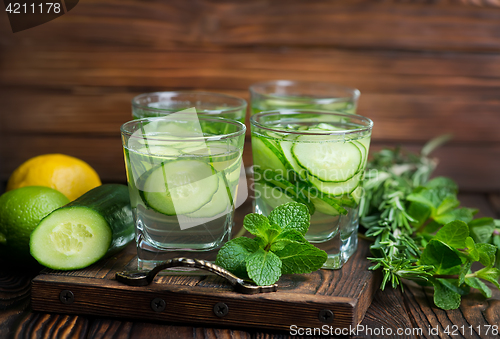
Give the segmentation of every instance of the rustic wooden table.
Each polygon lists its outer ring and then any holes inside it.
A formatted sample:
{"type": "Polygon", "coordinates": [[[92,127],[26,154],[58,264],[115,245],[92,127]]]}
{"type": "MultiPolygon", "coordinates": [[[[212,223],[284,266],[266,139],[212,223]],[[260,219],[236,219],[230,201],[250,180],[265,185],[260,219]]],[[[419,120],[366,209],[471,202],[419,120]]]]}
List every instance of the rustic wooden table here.
{"type": "MultiPolygon", "coordinates": [[[[238,328],[203,327],[184,324],[137,321],[108,317],[56,314],[32,311],[30,301],[30,291],[31,279],[39,272],[33,271],[18,271],[2,269],[0,273],[0,338],[134,338],[285,338],[291,338],[303,333],[308,335],[307,329],[292,329],[288,332],[277,332],[238,328]]],[[[389,288],[383,291],[378,290],[362,322],[348,333],[351,338],[435,338],[490,338],[498,337],[495,331],[500,325],[500,291],[494,290],[492,299],[485,299],[477,290],[463,298],[461,307],[456,310],[444,311],[433,306],[432,293],[424,288],[410,284],[405,284],[404,292],[389,288]]],[[[482,216],[498,217],[500,209],[500,197],[495,195],[477,194],[462,194],[460,198],[464,206],[479,208],[482,216]]]]}

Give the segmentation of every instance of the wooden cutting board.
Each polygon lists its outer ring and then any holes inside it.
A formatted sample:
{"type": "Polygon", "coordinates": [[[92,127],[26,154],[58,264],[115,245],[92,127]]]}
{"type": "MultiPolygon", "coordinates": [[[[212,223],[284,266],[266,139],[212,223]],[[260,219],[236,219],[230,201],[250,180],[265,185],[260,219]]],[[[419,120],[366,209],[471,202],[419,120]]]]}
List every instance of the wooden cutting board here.
{"type": "Polygon", "coordinates": [[[135,287],[127,286],[115,280],[115,273],[134,265],[136,258],[135,244],[132,244],[118,255],[82,270],[65,272],[49,270],[44,271],[33,280],[31,298],[33,310],[52,313],[77,314],[132,319],[218,326],[249,327],[289,331],[291,326],[317,328],[325,325],[335,328],[347,328],[360,323],[379,285],[379,274],[368,270],[370,264],[366,258],[369,254],[368,243],[361,240],[357,252],[340,270],[320,270],[311,274],[283,276],[278,282],[279,287],[277,292],[252,295],[246,295],[233,292],[231,286],[224,279],[214,275],[196,276],[186,276],[164,275],[157,276],[151,285],[144,287],[135,287]]]}

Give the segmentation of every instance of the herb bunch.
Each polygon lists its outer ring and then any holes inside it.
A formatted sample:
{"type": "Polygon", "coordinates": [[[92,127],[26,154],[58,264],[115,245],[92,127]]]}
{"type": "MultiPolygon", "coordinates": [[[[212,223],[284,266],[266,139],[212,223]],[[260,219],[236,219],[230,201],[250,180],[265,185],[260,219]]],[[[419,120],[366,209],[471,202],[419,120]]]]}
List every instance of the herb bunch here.
{"type": "Polygon", "coordinates": [[[489,281],[500,290],[500,222],[491,218],[474,218],[477,210],[460,206],[457,196],[458,188],[454,181],[446,177],[429,178],[438,163],[428,156],[437,146],[446,141],[448,137],[441,137],[429,142],[422,150],[420,154],[405,152],[401,148],[385,149],[373,154],[373,158],[369,161],[363,183],[365,192],[360,204],[360,224],[365,230],[364,235],[373,240],[370,259],[373,263],[372,270],[381,269],[383,273],[381,289],[390,283],[393,288],[402,287],[401,279],[409,279],[423,285],[432,285],[434,289],[434,303],[441,309],[455,309],[460,306],[461,296],[469,293],[471,287],[480,290],[485,297],[491,297],[491,290],[483,281],[489,281]],[[473,272],[471,265],[478,261],[481,268],[473,272]]]}
{"type": "Polygon", "coordinates": [[[255,238],[248,238],[243,236],[237,237],[229,241],[219,250],[216,260],[216,264],[228,270],[239,277],[253,280],[258,285],[269,285],[278,281],[282,274],[295,274],[308,273],[318,270],[327,260],[326,252],[317,248],[306,240],[304,236],[309,228],[310,224],[310,216],[308,208],[302,203],[290,202],[276,207],[267,217],[256,213],[247,214],[244,219],[243,226],[255,238]]]}

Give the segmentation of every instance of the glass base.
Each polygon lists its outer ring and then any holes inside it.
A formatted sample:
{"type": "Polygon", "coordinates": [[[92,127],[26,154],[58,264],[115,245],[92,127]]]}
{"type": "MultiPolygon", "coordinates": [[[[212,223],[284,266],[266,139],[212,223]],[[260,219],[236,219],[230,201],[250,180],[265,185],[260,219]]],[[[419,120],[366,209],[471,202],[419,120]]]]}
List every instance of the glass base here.
{"type": "MultiPolygon", "coordinates": [[[[227,232],[222,241],[221,246],[208,250],[167,250],[159,249],[153,246],[140,234],[138,236],[136,240],[137,248],[137,270],[150,270],[167,260],[180,257],[205,260],[211,262],[215,262],[219,250],[222,245],[229,240],[229,236],[230,232],[227,232]]],[[[209,275],[213,274],[207,271],[194,268],[180,267],[167,269],[161,272],[160,275],[168,275],[172,274],[179,275],[209,275]]]]}
{"type": "Polygon", "coordinates": [[[341,232],[337,232],[337,234],[331,239],[325,242],[312,244],[326,252],[328,256],[327,260],[322,267],[322,269],[340,269],[356,251],[358,243],[357,232],[353,232],[348,238],[342,239],[341,232]]]}

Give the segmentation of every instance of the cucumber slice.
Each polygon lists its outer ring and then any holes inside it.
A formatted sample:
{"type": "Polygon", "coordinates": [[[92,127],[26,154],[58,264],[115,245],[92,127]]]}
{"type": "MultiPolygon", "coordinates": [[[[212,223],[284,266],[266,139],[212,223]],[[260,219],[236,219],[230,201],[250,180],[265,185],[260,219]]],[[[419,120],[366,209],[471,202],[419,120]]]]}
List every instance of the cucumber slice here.
{"type": "Polygon", "coordinates": [[[311,198],[311,200],[314,204],[315,208],[317,211],[327,215],[336,216],[341,214],[338,209],[319,198],[311,198]]]}
{"type": "Polygon", "coordinates": [[[251,141],[254,167],[263,170],[270,169],[276,171],[281,171],[281,173],[285,173],[286,171],[285,165],[286,161],[283,157],[279,150],[270,142],[266,138],[259,137],[254,134],[251,141]]]}
{"type": "Polygon", "coordinates": [[[30,247],[31,255],[41,264],[52,269],[63,270],[81,269],[90,265],[105,257],[113,254],[122,249],[134,239],[135,231],[132,210],[130,206],[129,192],[127,186],[118,184],[105,184],[93,189],[72,202],[52,212],[42,220],[32,233],[30,239],[30,247]]]}
{"type": "Polygon", "coordinates": [[[367,160],[368,151],[364,144],[363,144],[357,140],[352,142],[358,147],[361,152],[362,156],[362,161],[360,166],[360,170],[362,170],[365,168],[367,160]]]}
{"type": "Polygon", "coordinates": [[[143,187],[139,188],[146,204],[158,212],[167,215],[185,214],[194,212],[209,202],[219,187],[219,179],[212,166],[204,162],[197,160],[179,160],[164,163],[150,171],[145,179],[143,187]]]}
{"type": "Polygon", "coordinates": [[[352,193],[351,191],[351,196],[353,200],[356,204],[356,205],[359,204],[360,201],[364,194],[364,190],[362,186],[360,184],[352,193]]]}
{"type": "Polygon", "coordinates": [[[321,181],[330,182],[345,182],[352,178],[359,172],[362,162],[362,154],[358,147],[351,142],[341,143],[343,142],[316,142],[311,148],[311,139],[325,140],[328,136],[301,136],[297,138],[297,142],[292,148],[292,153],[299,165],[307,170],[310,175],[321,181]],[[299,142],[308,140],[310,142],[299,142]]]}
{"type": "Polygon", "coordinates": [[[166,146],[161,146],[153,145],[155,146],[144,147],[137,150],[137,152],[147,156],[149,155],[152,156],[177,156],[181,153],[178,149],[166,146]]]}
{"type": "MultiPolygon", "coordinates": [[[[295,135],[291,135],[286,137],[279,143],[279,147],[283,155],[286,160],[286,167],[292,170],[300,177],[304,179],[307,177],[306,170],[300,166],[295,158],[292,153],[292,148],[294,145],[293,139],[294,140],[298,137],[295,135]]],[[[287,176],[289,180],[295,181],[298,177],[289,172],[287,176]]]]}
{"type": "MultiPolygon", "coordinates": [[[[210,218],[215,216],[224,212],[229,213],[228,207],[232,206],[231,204],[227,189],[223,178],[219,178],[218,182],[219,182],[218,188],[215,194],[213,195],[211,200],[199,209],[194,212],[186,214],[188,217],[195,218],[210,218]]],[[[219,175],[223,175],[220,172],[219,175]]]]}
{"type": "Polygon", "coordinates": [[[296,201],[302,203],[307,206],[311,215],[313,214],[315,210],[313,204],[309,200],[306,189],[302,189],[297,185],[295,185],[283,178],[283,176],[276,172],[269,170],[263,172],[257,171],[254,173],[259,176],[259,181],[263,181],[270,186],[280,188],[284,192],[290,197],[296,201]]]}
{"type": "MultiPolygon", "coordinates": [[[[314,126],[314,129],[324,130],[333,131],[337,131],[346,130],[343,128],[337,127],[333,125],[326,123],[319,123],[318,125],[314,126]]],[[[308,129],[311,130],[312,130],[312,128],[308,129]]]]}
{"type": "Polygon", "coordinates": [[[271,210],[283,204],[290,202],[294,202],[295,200],[280,189],[276,187],[271,186],[264,183],[255,182],[254,185],[255,198],[263,201],[269,206],[271,210]]]}
{"type": "Polygon", "coordinates": [[[358,172],[358,173],[348,180],[344,182],[324,182],[320,180],[313,176],[310,176],[308,179],[312,185],[314,185],[319,191],[335,196],[340,196],[352,193],[360,184],[360,181],[362,176],[362,172],[358,172]]]}

